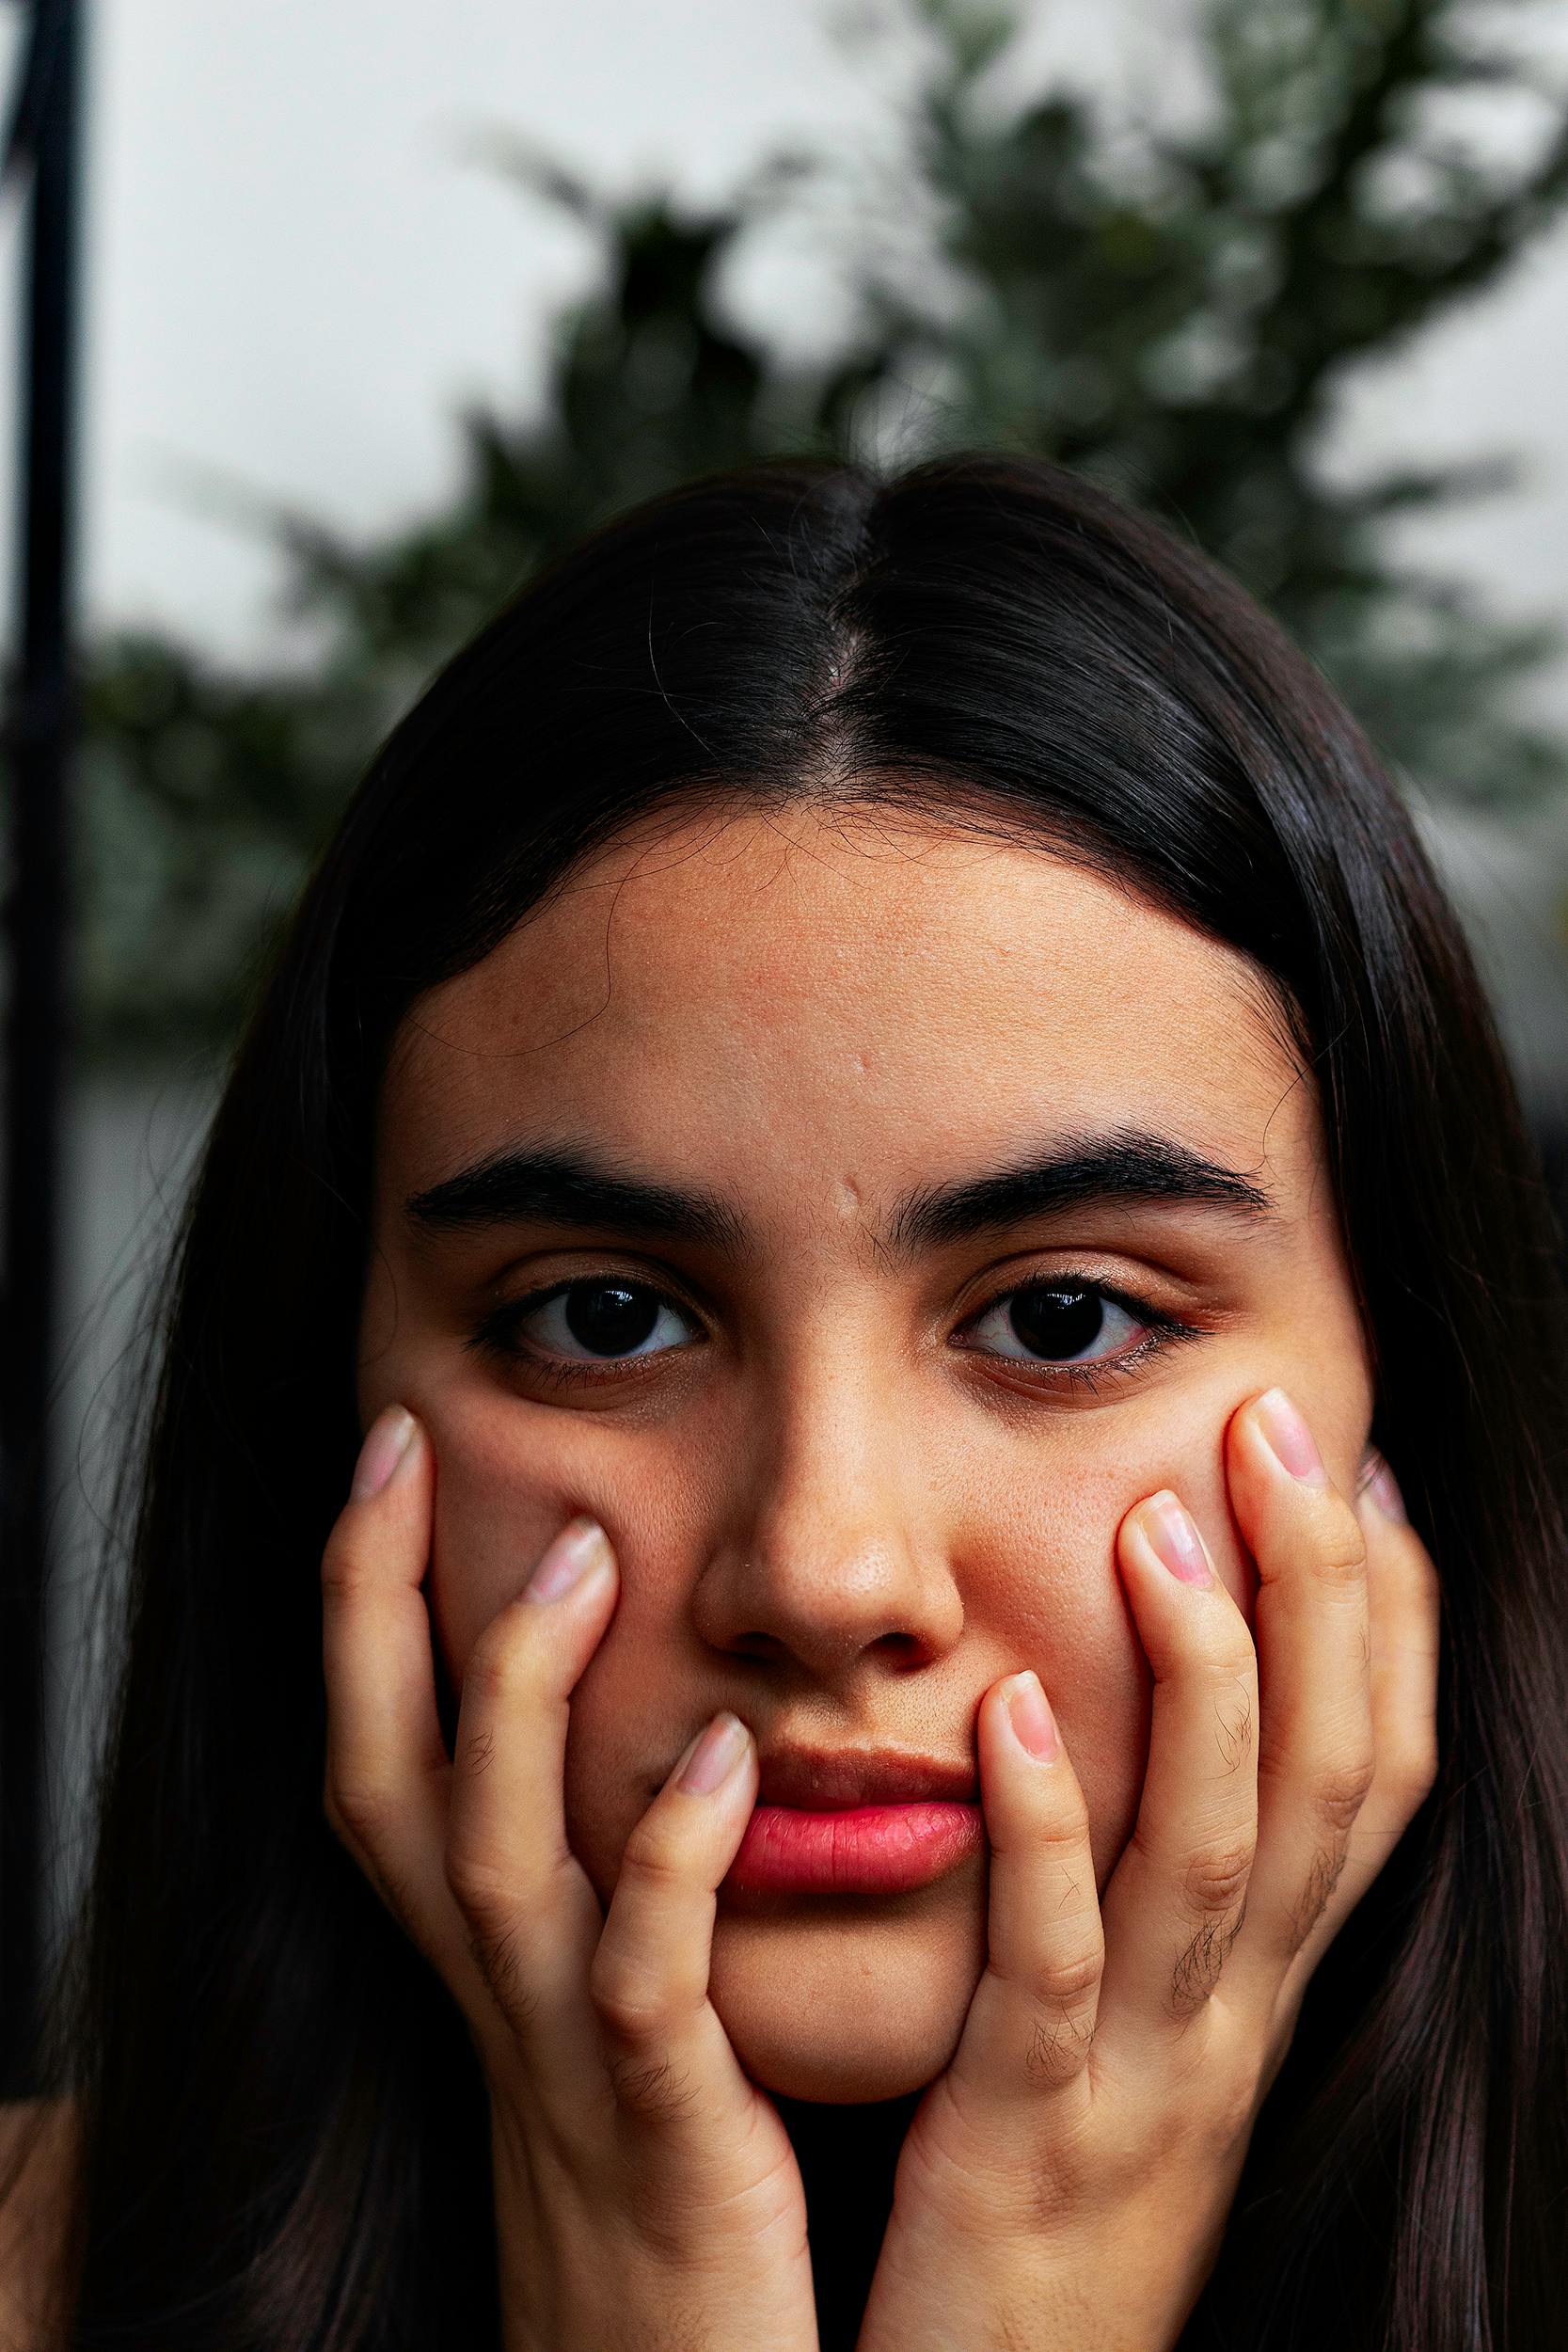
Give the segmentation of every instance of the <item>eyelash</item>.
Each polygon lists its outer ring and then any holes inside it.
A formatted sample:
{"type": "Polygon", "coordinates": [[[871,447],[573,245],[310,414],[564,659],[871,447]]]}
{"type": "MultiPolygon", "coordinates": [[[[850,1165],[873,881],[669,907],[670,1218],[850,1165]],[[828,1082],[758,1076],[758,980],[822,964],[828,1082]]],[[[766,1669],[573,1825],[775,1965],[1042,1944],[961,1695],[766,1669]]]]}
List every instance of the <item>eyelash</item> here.
{"type": "MultiPolygon", "coordinates": [[[[1089,1291],[1135,1318],[1145,1328],[1137,1343],[1119,1357],[1080,1363],[1033,1362],[978,1348],[963,1350],[1018,1368],[1023,1380],[1043,1390],[1075,1387],[1097,1396],[1110,1380],[1135,1375],[1167,1347],[1203,1336],[1198,1327],[1099,1279],[1066,1271],[1049,1278],[1012,1283],[991,1295],[966,1317],[965,1327],[982,1322],[993,1310],[1033,1288],[1089,1291]]],[[[478,1326],[467,1344],[512,1370],[521,1364],[543,1384],[561,1389],[593,1387],[626,1379],[630,1366],[654,1364],[676,1350],[663,1349],[649,1357],[606,1359],[601,1369],[589,1362],[533,1354],[517,1340],[517,1329],[525,1316],[580,1284],[620,1279],[687,1317],[694,1313],[684,1302],[653,1282],[608,1274],[576,1274],[492,1311],[478,1326]]],[[[647,1376],[639,1371],[629,1371],[632,1379],[647,1376]]]]}

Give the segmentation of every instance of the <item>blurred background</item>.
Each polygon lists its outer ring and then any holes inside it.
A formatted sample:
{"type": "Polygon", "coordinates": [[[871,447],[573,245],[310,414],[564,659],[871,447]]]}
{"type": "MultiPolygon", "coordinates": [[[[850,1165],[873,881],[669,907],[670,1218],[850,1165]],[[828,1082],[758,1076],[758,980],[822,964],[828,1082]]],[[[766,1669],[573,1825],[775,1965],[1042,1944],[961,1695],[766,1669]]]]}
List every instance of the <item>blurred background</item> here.
{"type": "Polygon", "coordinates": [[[5,0],[0,71],[22,92],[44,36],[58,70],[14,121],[0,299],[13,360],[0,375],[7,463],[15,564],[8,760],[7,1487],[0,1623],[0,1978],[11,2074],[24,2074],[25,2010],[78,1881],[85,1784],[103,1708],[91,1608],[122,1542],[112,1482],[143,1379],[135,1342],[229,1045],[275,929],[376,739],[434,668],[537,564],[609,512],[684,477],[773,451],[842,450],[895,462],[981,442],[1062,458],[1188,533],[1250,584],[1328,671],[1402,781],[1481,947],[1536,1127],[1559,1180],[1568,1155],[1568,0],[863,0],[679,1],[278,0],[250,10],[187,0],[5,0]],[[75,699],[48,702],[56,762],[27,776],[27,585],[39,593],[38,320],[62,350],[61,613],[75,699]],[[62,919],[25,843],[43,800],[66,824],[62,919]],[[55,943],[63,1009],[17,991],[23,961],[55,943]],[[79,268],[39,237],[74,190],[79,268]],[[71,25],[81,35],[79,133],[69,121],[71,25]]]}

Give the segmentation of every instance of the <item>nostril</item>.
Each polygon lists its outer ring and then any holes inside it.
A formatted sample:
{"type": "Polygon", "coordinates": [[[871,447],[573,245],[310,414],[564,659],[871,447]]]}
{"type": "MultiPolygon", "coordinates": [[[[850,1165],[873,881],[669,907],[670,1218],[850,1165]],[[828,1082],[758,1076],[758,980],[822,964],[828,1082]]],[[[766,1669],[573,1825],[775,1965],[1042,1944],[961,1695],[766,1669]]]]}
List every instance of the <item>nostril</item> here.
{"type": "Polygon", "coordinates": [[[738,1655],[759,1659],[775,1660],[786,1655],[788,1645],[778,1637],[759,1630],[742,1632],[730,1640],[725,1645],[738,1655]]]}
{"type": "Polygon", "coordinates": [[[913,1667],[927,1663],[930,1653],[928,1645],[914,1634],[907,1632],[892,1632],[881,1637],[871,1645],[873,1652],[880,1655],[895,1667],[913,1667]]]}

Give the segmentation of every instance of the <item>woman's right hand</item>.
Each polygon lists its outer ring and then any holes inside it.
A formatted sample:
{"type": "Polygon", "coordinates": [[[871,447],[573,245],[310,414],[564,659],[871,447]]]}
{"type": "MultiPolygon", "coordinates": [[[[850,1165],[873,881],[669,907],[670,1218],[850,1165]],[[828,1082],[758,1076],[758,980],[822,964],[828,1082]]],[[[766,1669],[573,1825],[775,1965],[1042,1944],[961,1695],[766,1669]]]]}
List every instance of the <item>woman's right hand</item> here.
{"type": "Polygon", "coordinates": [[[673,2342],[695,2352],[816,2352],[803,2187],[778,2112],[744,2074],[706,1994],[718,1888],[738,1847],[757,1789],[755,1742],[734,1716],[717,1717],[683,1756],[629,1838],[608,1916],[566,1842],[562,1778],[569,1696],[610,1622],[619,1585],[603,1531],[576,1519],[549,1545],[525,1591],[499,1611],[476,1644],[465,1675],[451,1757],[438,1722],[430,1620],[421,1591],[430,1548],[436,1465],[428,1437],[414,1417],[393,1406],[373,1425],[323,1560],[324,1651],[328,1713],[325,1808],[331,1826],[463,2008],[489,2086],[505,2352],[635,2352],[673,2342]]]}

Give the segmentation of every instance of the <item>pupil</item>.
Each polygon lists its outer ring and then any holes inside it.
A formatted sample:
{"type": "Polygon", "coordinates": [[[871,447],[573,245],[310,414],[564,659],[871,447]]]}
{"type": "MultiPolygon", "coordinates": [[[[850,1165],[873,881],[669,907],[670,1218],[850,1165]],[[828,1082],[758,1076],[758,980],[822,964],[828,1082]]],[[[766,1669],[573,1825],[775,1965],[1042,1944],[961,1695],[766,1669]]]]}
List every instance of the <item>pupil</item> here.
{"type": "Polygon", "coordinates": [[[1037,1356],[1059,1360],[1073,1358],[1091,1345],[1100,1335],[1104,1322],[1103,1299],[1094,1291],[1035,1288],[1020,1293],[1011,1304],[1009,1319],[1016,1336],[1037,1356]]]}
{"type": "Polygon", "coordinates": [[[565,1317],[569,1330],[578,1343],[596,1355],[610,1357],[634,1351],[651,1336],[657,1320],[658,1302],[652,1293],[622,1284],[604,1283],[572,1288],[567,1294],[565,1317]]]}

